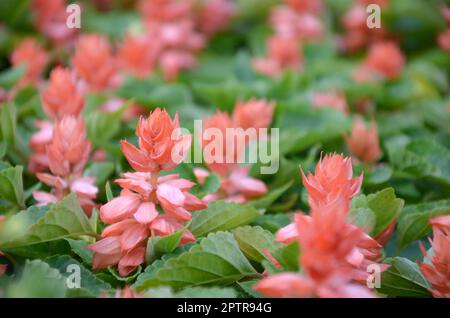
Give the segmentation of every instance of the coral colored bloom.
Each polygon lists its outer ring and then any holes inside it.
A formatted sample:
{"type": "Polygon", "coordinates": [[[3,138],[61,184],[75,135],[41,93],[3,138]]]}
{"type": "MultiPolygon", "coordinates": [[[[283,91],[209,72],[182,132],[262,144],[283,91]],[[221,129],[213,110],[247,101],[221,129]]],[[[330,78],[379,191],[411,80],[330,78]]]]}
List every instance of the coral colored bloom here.
{"type": "Polygon", "coordinates": [[[303,58],[297,42],[288,38],[272,36],[274,37],[269,38],[267,42],[267,56],[262,58],[255,58],[251,61],[253,66],[256,71],[262,74],[270,76],[278,76],[283,70],[288,69],[297,70],[301,68],[303,58]]]}
{"type": "Polygon", "coordinates": [[[392,42],[384,41],[386,42],[380,42],[373,44],[370,48],[367,56],[364,62],[364,66],[370,71],[376,74],[383,76],[388,79],[393,79],[397,77],[401,74],[405,64],[405,57],[398,45],[392,42]]]}
{"type": "Polygon", "coordinates": [[[299,13],[287,6],[278,6],[273,9],[270,16],[270,23],[278,36],[296,41],[316,41],[324,36],[324,27],[320,18],[313,14],[309,13],[299,13]]]}
{"type": "Polygon", "coordinates": [[[164,110],[158,108],[151,112],[148,118],[140,118],[136,132],[139,143],[139,148],[124,140],[121,142],[122,150],[129,163],[136,171],[145,172],[157,172],[163,170],[170,170],[183,161],[191,144],[191,135],[181,135],[178,119],[178,113],[172,121],[168,113],[164,110]]]}
{"type": "Polygon", "coordinates": [[[317,13],[321,10],[322,6],[322,0],[286,0],[287,4],[294,9],[299,12],[303,12],[317,13]]]}
{"type": "Polygon", "coordinates": [[[374,163],[380,158],[381,154],[377,129],[376,124],[373,119],[370,126],[368,128],[360,117],[356,117],[352,130],[350,135],[345,137],[345,141],[352,154],[363,161],[367,163],[374,163]]]}
{"type": "Polygon", "coordinates": [[[45,51],[34,39],[28,38],[22,42],[16,47],[11,56],[11,62],[13,66],[25,65],[26,69],[25,73],[22,79],[20,80],[19,85],[20,86],[37,83],[49,59],[47,54],[45,51]]]}
{"type": "Polygon", "coordinates": [[[346,114],[348,113],[348,107],[346,99],[343,94],[336,91],[329,91],[325,92],[318,92],[313,95],[312,99],[312,103],[314,107],[321,108],[328,107],[333,108],[342,112],[346,114]]]}
{"type": "Polygon", "coordinates": [[[86,139],[86,134],[83,121],[74,117],[66,116],[55,125],[51,143],[46,148],[46,153],[51,174],[47,173],[37,173],[36,175],[40,181],[52,187],[51,193],[37,191],[33,192],[34,198],[38,201],[38,205],[45,205],[51,202],[57,202],[70,192],[76,193],[80,204],[88,215],[95,205],[93,201],[98,191],[95,185],[95,178],[82,176],[83,169],[88,159],[91,148],[90,144],[86,139]]]}
{"type": "MultiPolygon", "coordinates": [[[[255,141],[263,137],[260,133],[260,129],[268,128],[272,120],[274,105],[273,103],[269,103],[265,100],[251,99],[246,102],[239,101],[235,106],[232,118],[225,112],[219,112],[203,121],[203,130],[200,138],[204,159],[209,169],[219,175],[221,182],[221,189],[216,193],[210,194],[204,198],[207,202],[222,199],[240,203],[245,202],[253,198],[258,197],[267,193],[267,186],[261,181],[249,176],[249,168],[237,165],[242,162],[245,148],[250,142],[255,141]]],[[[207,170],[197,168],[193,170],[200,183],[203,183],[206,178],[209,174],[207,170]]]]}
{"type": "Polygon", "coordinates": [[[149,75],[154,69],[159,48],[158,42],[152,42],[149,38],[142,36],[133,36],[129,34],[126,36],[118,53],[118,62],[120,67],[138,77],[143,78],[149,75]]]}
{"type": "Polygon", "coordinates": [[[338,154],[331,155],[325,155],[325,157],[321,158],[315,169],[315,175],[310,172],[307,176],[302,172],[304,186],[308,189],[308,202],[311,207],[322,204],[326,204],[330,202],[340,195],[343,195],[347,197],[348,201],[358,193],[361,187],[362,179],[362,175],[353,179],[353,172],[351,159],[338,154]]]}
{"type": "Polygon", "coordinates": [[[165,80],[169,81],[173,81],[177,79],[179,74],[182,70],[186,70],[194,68],[197,64],[196,59],[193,54],[187,51],[182,51],[172,50],[168,51],[161,55],[160,64],[165,80]]]}
{"type": "Polygon", "coordinates": [[[84,99],[78,90],[73,76],[69,70],[59,67],[53,69],[50,75],[50,82],[47,88],[43,92],[41,97],[44,110],[49,117],[55,120],[60,119],[65,115],[78,116],[82,111],[84,104],[84,99]]]}
{"type": "Polygon", "coordinates": [[[450,29],[448,29],[440,34],[439,33],[438,39],[438,43],[441,48],[449,53],[450,53],[450,29]]]}
{"type": "Polygon", "coordinates": [[[67,24],[68,14],[66,10],[67,5],[65,0],[32,0],[32,7],[35,18],[34,22],[37,28],[57,45],[65,44],[74,39],[78,32],[78,28],[69,28],[67,24]]]}
{"type": "Polygon", "coordinates": [[[240,101],[237,102],[234,108],[232,119],[235,127],[239,127],[244,129],[253,128],[258,130],[260,129],[269,127],[272,121],[273,113],[275,104],[273,102],[269,102],[264,99],[260,99],[252,98],[246,102],[240,101]]]}
{"type": "Polygon", "coordinates": [[[433,218],[430,222],[433,228],[433,240],[431,241],[432,249],[432,255],[428,255],[428,253],[423,250],[423,254],[428,260],[421,263],[419,267],[422,273],[431,285],[433,287],[429,290],[435,298],[450,298],[450,281],[449,277],[450,267],[450,215],[433,218]]]}
{"type": "MultiPolygon", "coordinates": [[[[155,235],[160,236],[167,236],[183,228],[183,222],[192,219],[191,211],[205,209],[207,204],[188,192],[196,184],[188,180],[180,178],[176,174],[172,174],[158,177],[158,171],[171,169],[181,162],[178,158],[183,158],[190,144],[190,136],[181,136],[175,131],[179,127],[177,114],[173,121],[166,111],[158,108],[151,113],[147,119],[140,118],[136,132],[139,140],[139,149],[125,141],[122,141],[122,149],[129,162],[139,172],[131,173],[123,173],[122,178],[115,180],[123,189],[118,197],[114,198],[100,208],[100,217],[108,226],[102,231],[102,239],[88,246],[90,250],[94,251],[93,262],[94,269],[117,265],[120,276],[127,276],[144,262],[146,246],[148,238],[155,235]],[[173,159],[172,154],[176,154],[178,159],[173,159]]],[[[180,244],[195,241],[195,236],[187,230],[182,233],[180,244]]]]}
{"type": "Polygon", "coordinates": [[[275,274],[264,279],[253,288],[265,296],[274,297],[376,297],[367,287],[353,283],[354,279],[359,277],[364,256],[355,258],[354,254],[361,255],[358,245],[365,242],[360,229],[347,223],[348,206],[341,201],[348,200],[342,196],[325,206],[312,208],[310,216],[299,213],[295,215],[294,221],[298,236],[298,241],[301,252],[299,261],[304,274],[289,273],[275,274]]]}
{"type": "Polygon", "coordinates": [[[206,0],[203,6],[200,10],[198,18],[198,22],[200,31],[208,36],[213,35],[226,29],[231,19],[235,13],[235,7],[232,1],[226,0],[206,0]]]}
{"type": "Polygon", "coordinates": [[[87,84],[90,90],[98,91],[115,86],[117,84],[116,65],[116,61],[112,54],[111,48],[107,38],[97,34],[82,35],[77,42],[75,54],[73,58],[73,64],[76,72],[87,84]]]}

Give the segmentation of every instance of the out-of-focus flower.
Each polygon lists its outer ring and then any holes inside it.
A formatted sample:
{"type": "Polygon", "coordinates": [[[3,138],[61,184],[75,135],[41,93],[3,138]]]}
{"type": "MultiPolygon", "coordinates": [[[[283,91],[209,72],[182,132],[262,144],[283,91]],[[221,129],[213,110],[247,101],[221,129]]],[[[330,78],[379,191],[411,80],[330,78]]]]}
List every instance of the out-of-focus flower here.
{"type": "Polygon", "coordinates": [[[393,79],[399,76],[404,68],[405,62],[405,57],[398,45],[393,42],[386,41],[384,42],[380,42],[373,44],[370,48],[367,56],[364,62],[364,67],[375,74],[380,75],[388,79],[393,79]]]}
{"type": "Polygon", "coordinates": [[[13,66],[25,65],[26,69],[25,73],[21,80],[19,81],[18,86],[24,86],[30,84],[36,84],[49,59],[46,51],[33,39],[29,38],[21,42],[18,47],[15,48],[11,56],[11,62],[13,66]]]}
{"type": "Polygon", "coordinates": [[[322,8],[322,0],[286,0],[287,4],[294,9],[299,12],[305,13],[306,12],[318,14],[322,8]]]}
{"type": "Polygon", "coordinates": [[[387,4],[383,0],[375,1],[371,1],[361,0],[352,5],[343,17],[342,22],[346,32],[342,37],[338,39],[338,46],[341,51],[352,53],[370,44],[381,40],[388,37],[388,33],[384,27],[376,28],[369,28],[367,25],[367,14],[366,9],[369,4],[377,4],[383,7],[387,4]]]}
{"type": "Polygon", "coordinates": [[[85,81],[89,89],[95,91],[100,91],[117,85],[118,79],[116,71],[117,71],[116,59],[113,57],[110,45],[107,39],[101,35],[94,34],[80,36],[80,37],[77,43],[75,54],[73,58],[73,65],[77,75],[85,81]]]}
{"type": "Polygon", "coordinates": [[[293,41],[289,38],[273,36],[267,40],[267,57],[256,58],[252,59],[252,65],[255,70],[260,73],[268,76],[275,77],[279,75],[283,71],[287,69],[297,70],[301,68],[303,57],[300,50],[300,46],[297,41],[293,41]]]}
{"type": "MultiPolygon", "coordinates": [[[[94,251],[93,262],[93,268],[102,268],[118,264],[119,275],[126,276],[132,272],[145,261],[145,246],[149,237],[154,235],[167,236],[182,228],[184,222],[192,218],[190,211],[200,210],[207,207],[206,203],[188,192],[195,183],[185,179],[180,178],[175,174],[167,175],[158,177],[158,171],[171,169],[181,162],[170,157],[173,151],[179,155],[181,150],[175,148],[181,147],[182,158],[189,146],[191,138],[182,137],[174,142],[171,138],[173,131],[179,127],[177,114],[173,121],[165,110],[155,109],[147,119],[140,118],[136,132],[139,140],[139,148],[135,147],[127,142],[122,141],[122,148],[132,167],[139,171],[134,173],[124,173],[122,178],[115,180],[123,189],[118,197],[114,198],[100,208],[100,217],[108,226],[102,231],[102,239],[88,246],[90,250],[94,251]],[[161,207],[162,213],[157,211],[157,206],[161,207]]],[[[190,231],[186,230],[182,235],[180,245],[196,239],[190,231]]]]}
{"type": "Polygon", "coordinates": [[[433,218],[430,222],[433,229],[433,240],[431,241],[432,249],[432,255],[430,255],[422,248],[424,256],[430,261],[425,261],[420,264],[419,267],[421,271],[432,287],[430,291],[435,298],[450,298],[450,280],[449,276],[450,268],[450,215],[433,218]]]}
{"type": "Polygon", "coordinates": [[[440,34],[439,33],[438,39],[438,43],[441,48],[449,53],[450,53],[450,29],[448,29],[440,34]]]}
{"type": "Polygon", "coordinates": [[[73,75],[70,70],[59,67],[53,69],[50,75],[50,82],[47,88],[43,92],[41,98],[44,110],[49,117],[55,120],[61,119],[65,115],[78,116],[82,111],[84,104],[84,99],[78,90],[73,75]]]}
{"type": "Polygon", "coordinates": [[[93,201],[98,191],[95,185],[95,178],[82,176],[83,169],[89,158],[91,147],[90,143],[86,139],[86,134],[84,124],[81,119],[70,116],[65,116],[59,122],[55,124],[51,143],[46,147],[46,153],[51,174],[47,173],[37,173],[36,176],[42,182],[52,187],[51,193],[37,191],[33,192],[34,198],[38,201],[38,205],[45,205],[51,202],[57,202],[70,192],[76,193],[79,201],[85,212],[90,215],[92,209],[95,205],[93,201]]]}
{"type": "MultiPolygon", "coordinates": [[[[246,102],[240,101],[236,103],[232,118],[226,112],[219,112],[203,121],[203,132],[200,138],[201,144],[205,161],[209,169],[218,174],[221,181],[221,187],[217,193],[207,195],[204,199],[210,201],[221,199],[242,203],[259,196],[264,195],[267,191],[266,185],[260,180],[250,177],[248,168],[240,165],[245,148],[250,142],[258,140],[263,137],[259,132],[260,129],[269,127],[271,122],[274,108],[274,104],[262,99],[251,99],[246,102]],[[249,129],[252,133],[246,134],[249,129]]],[[[208,170],[197,168],[193,171],[201,184],[209,174],[208,170]]]]}
{"type": "Polygon", "coordinates": [[[136,171],[143,172],[158,172],[162,170],[170,170],[183,161],[191,144],[191,135],[182,135],[179,126],[177,113],[172,121],[169,114],[164,110],[158,108],[151,112],[148,118],[140,118],[136,132],[139,142],[139,148],[124,140],[121,142],[122,150],[129,163],[136,171]]]}
{"type": "Polygon", "coordinates": [[[270,15],[270,23],[278,36],[297,41],[316,41],[324,36],[324,27],[320,18],[314,14],[308,13],[299,13],[288,6],[278,6],[273,9],[270,15]]]}
{"type": "Polygon", "coordinates": [[[164,77],[167,81],[173,81],[177,79],[178,75],[182,70],[186,70],[191,69],[197,65],[197,61],[193,54],[185,51],[180,51],[172,50],[166,52],[161,56],[160,63],[161,67],[164,77]]]}
{"type": "Polygon", "coordinates": [[[59,45],[64,44],[74,39],[78,32],[77,28],[68,28],[67,23],[68,14],[66,11],[66,0],[32,0],[32,7],[35,17],[34,21],[37,28],[44,34],[53,41],[54,44],[59,45]]]}
{"type": "Polygon", "coordinates": [[[253,128],[258,130],[262,128],[268,128],[270,125],[272,120],[274,108],[274,102],[269,102],[264,99],[259,99],[253,98],[245,102],[238,101],[235,106],[233,111],[232,120],[235,127],[239,127],[244,129],[253,128]]]}
{"type": "Polygon", "coordinates": [[[348,113],[348,107],[346,99],[344,95],[334,90],[323,92],[317,92],[313,94],[312,99],[312,103],[314,107],[321,108],[328,107],[333,108],[342,112],[346,114],[348,113]]]}
{"type": "Polygon", "coordinates": [[[363,161],[367,163],[374,163],[380,158],[381,154],[377,129],[375,120],[372,120],[370,127],[367,127],[361,117],[357,116],[355,120],[353,126],[352,130],[350,135],[345,137],[345,141],[352,154],[363,161]]]}
{"type": "Polygon", "coordinates": [[[155,0],[151,1],[145,0],[140,0],[138,6],[138,8],[145,20],[151,21],[168,21],[179,20],[190,16],[194,4],[193,0],[178,1],[168,0],[155,0]]]}
{"type": "Polygon", "coordinates": [[[120,67],[127,71],[132,73],[135,77],[143,78],[149,75],[154,69],[159,48],[158,42],[153,42],[148,38],[144,36],[135,36],[128,34],[125,38],[118,53],[118,63],[120,67]]]}
{"type": "Polygon", "coordinates": [[[37,172],[41,172],[48,169],[48,159],[46,153],[46,146],[51,142],[53,134],[53,124],[48,121],[38,120],[34,123],[39,130],[33,134],[30,139],[29,146],[35,151],[29,158],[28,170],[33,173],[37,172]]]}
{"type": "Polygon", "coordinates": [[[206,0],[200,10],[198,17],[198,22],[200,31],[208,36],[213,35],[226,29],[231,19],[235,13],[235,7],[232,1],[226,0],[206,0]]]}

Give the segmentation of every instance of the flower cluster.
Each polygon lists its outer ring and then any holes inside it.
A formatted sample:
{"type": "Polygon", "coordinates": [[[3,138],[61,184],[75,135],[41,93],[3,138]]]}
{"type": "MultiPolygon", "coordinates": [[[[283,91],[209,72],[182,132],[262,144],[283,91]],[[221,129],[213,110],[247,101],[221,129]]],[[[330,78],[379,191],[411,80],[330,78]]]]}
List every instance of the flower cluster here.
{"type": "Polygon", "coordinates": [[[285,4],[278,6],[273,9],[270,16],[270,23],[275,33],[267,39],[267,52],[265,57],[254,58],[252,62],[254,69],[258,72],[265,75],[274,77],[279,75],[285,69],[299,70],[302,66],[303,57],[300,49],[303,42],[307,41],[316,40],[322,37],[324,32],[323,24],[318,15],[322,6],[320,0],[297,1],[289,0],[285,4]]]}
{"type": "Polygon", "coordinates": [[[31,4],[34,14],[35,14],[34,23],[39,31],[50,39],[54,44],[58,46],[69,43],[74,40],[79,30],[75,28],[68,28],[67,23],[68,14],[65,9],[67,5],[65,0],[32,0],[31,4]]]}
{"type": "MultiPolygon", "coordinates": [[[[102,239],[88,247],[94,252],[93,263],[93,268],[102,268],[117,264],[120,275],[125,276],[134,271],[138,266],[144,262],[147,239],[151,236],[164,236],[169,235],[182,228],[184,222],[191,219],[191,211],[204,209],[208,205],[187,191],[195,184],[174,174],[157,176],[159,172],[172,169],[183,160],[186,155],[191,142],[191,135],[181,135],[179,131],[178,114],[173,121],[165,110],[157,108],[146,119],[140,118],[136,132],[139,143],[138,148],[126,141],[122,141],[122,150],[129,163],[137,172],[124,173],[122,178],[115,180],[122,188],[120,196],[113,199],[100,208],[100,217],[108,226],[102,231],[102,239]]],[[[180,244],[196,240],[190,231],[186,230],[182,236],[180,244]]]]}
{"type": "Polygon", "coordinates": [[[373,119],[370,126],[371,127],[367,127],[362,119],[358,116],[356,118],[350,135],[345,137],[345,141],[352,154],[366,163],[374,163],[380,158],[381,154],[377,129],[376,123],[373,119]]]}
{"type": "MultiPolygon", "coordinates": [[[[374,264],[381,256],[380,250],[381,246],[373,239],[356,226],[348,223],[348,214],[351,198],[358,194],[363,177],[352,178],[352,171],[351,160],[340,155],[325,155],[318,164],[314,176],[311,172],[307,177],[302,171],[304,185],[308,191],[308,202],[311,209],[309,216],[299,212],[295,215],[293,223],[279,230],[276,236],[278,241],[286,243],[297,240],[301,250],[299,262],[302,266],[303,274],[286,273],[269,276],[256,285],[255,289],[265,295],[275,297],[371,297],[376,296],[364,286],[355,283],[355,281],[365,281],[367,274],[366,269],[369,264],[374,264]]],[[[385,269],[385,265],[379,265],[381,270],[385,269]]]]}
{"type": "Polygon", "coordinates": [[[444,17],[447,23],[447,29],[439,34],[438,37],[437,41],[440,47],[441,48],[447,52],[450,52],[450,10],[447,6],[443,5],[442,9],[441,7],[442,14],[444,17]]]}
{"type": "Polygon", "coordinates": [[[42,48],[40,44],[33,39],[29,38],[21,42],[18,47],[16,47],[12,54],[10,59],[13,66],[25,65],[25,73],[17,85],[21,87],[31,84],[38,84],[39,82],[40,76],[47,64],[49,59],[47,52],[42,48]]]}
{"type": "MultiPolygon", "coordinates": [[[[248,200],[262,195],[267,192],[267,188],[263,182],[249,176],[249,169],[238,164],[244,154],[245,147],[251,142],[262,137],[259,133],[261,128],[268,128],[271,122],[274,108],[274,104],[263,100],[252,99],[247,102],[238,102],[231,117],[226,112],[218,112],[204,121],[203,133],[200,139],[206,164],[211,171],[218,174],[221,180],[221,186],[218,192],[205,196],[204,200],[211,201],[222,199],[242,203],[248,200]],[[209,129],[218,130],[218,141],[207,133],[209,129]],[[251,128],[255,133],[253,136],[246,136],[244,130],[251,128]],[[242,132],[243,140],[239,143],[239,133],[242,132]],[[227,135],[227,130],[232,130],[234,134],[227,135]],[[250,138],[255,138],[255,140],[250,140],[250,138]]],[[[207,170],[200,168],[195,168],[194,173],[201,184],[203,184],[205,179],[209,174],[207,170]]]]}
{"type": "Polygon", "coordinates": [[[94,185],[95,178],[82,175],[84,167],[88,160],[91,148],[91,144],[87,141],[84,124],[82,118],[70,116],[65,116],[56,123],[54,127],[50,144],[46,145],[46,153],[51,174],[40,172],[36,173],[37,178],[42,182],[52,187],[51,193],[39,191],[33,192],[33,197],[38,201],[38,205],[45,205],[51,202],[56,202],[64,198],[64,196],[71,192],[76,193],[80,204],[86,213],[90,215],[92,209],[95,205],[94,200],[99,189],[94,185]]]}
{"type": "Polygon", "coordinates": [[[352,53],[373,43],[387,38],[389,35],[386,29],[381,26],[378,28],[369,28],[367,25],[367,6],[371,4],[379,5],[381,8],[385,8],[388,4],[388,0],[356,0],[345,14],[342,20],[342,24],[346,33],[342,37],[338,39],[338,45],[341,51],[352,53]]]}
{"type": "Polygon", "coordinates": [[[193,68],[197,64],[196,55],[205,45],[206,40],[214,34],[225,29],[234,13],[233,3],[227,0],[203,0],[200,5],[191,0],[185,1],[164,0],[150,1],[139,1],[138,8],[143,18],[145,33],[138,36],[130,34],[127,42],[123,45],[121,58],[124,64],[128,65],[127,70],[139,76],[151,72],[155,65],[160,66],[166,80],[175,80],[181,70],[193,68]],[[136,72],[136,65],[141,65],[140,71],[136,72]],[[125,45],[132,45],[126,49],[125,45]]]}
{"type": "Polygon", "coordinates": [[[66,115],[77,117],[81,114],[84,104],[84,98],[77,87],[77,83],[72,73],[69,69],[65,69],[61,67],[54,68],[50,75],[50,81],[46,89],[44,89],[41,95],[41,99],[44,112],[53,121],[41,120],[36,120],[36,126],[40,129],[31,137],[29,145],[35,151],[30,158],[28,169],[32,172],[39,172],[47,170],[49,165],[45,147],[52,141],[53,131],[53,123],[60,120],[66,115]]]}
{"type": "Polygon", "coordinates": [[[441,216],[430,220],[433,230],[433,240],[431,241],[432,249],[432,255],[428,255],[428,253],[423,250],[424,256],[428,258],[428,260],[426,260],[419,265],[421,271],[432,286],[430,290],[434,297],[443,298],[450,298],[450,281],[449,277],[450,267],[450,216],[446,215],[447,216],[441,216]]]}

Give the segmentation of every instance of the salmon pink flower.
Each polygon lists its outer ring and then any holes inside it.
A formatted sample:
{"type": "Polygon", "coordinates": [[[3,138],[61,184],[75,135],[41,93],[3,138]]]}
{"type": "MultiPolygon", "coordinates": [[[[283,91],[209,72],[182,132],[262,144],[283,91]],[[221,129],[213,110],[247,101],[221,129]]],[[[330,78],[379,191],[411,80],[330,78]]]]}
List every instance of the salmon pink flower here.
{"type": "Polygon", "coordinates": [[[341,93],[331,90],[333,91],[322,92],[318,92],[313,95],[312,99],[312,103],[314,107],[321,108],[328,107],[333,108],[342,112],[346,114],[348,113],[348,107],[347,102],[345,96],[341,93]]]}
{"type": "Polygon", "coordinates": [[[78,90],[74,77],[68,69],[58,67],[53,69],[50,75],[50,82],[47,88],[42,92],[42,102],[44,110],[49,117],[53,119],[61,119],[65,115],[78,116],[82,111],[84,104],[84,98],[78,90]]]}
{"type": "Polygon", "coordinates": [[[86,139],[86,134],[83,121],[74,117],[66,116],[55,125],[51,143],[46,148],[46,153],[51,174],[47,173],[37,173],[36,176],[42,182],[52,187],[51,193],[37,191],[33,192],[34,198],[38,201],[38,205],[44,205],[53,202],[57,202],[70,192],[76,193],[79,201],[85,212],[89,214],[95,205],[93,201],[98,191],[95,185],[95,178],[82,176],[83,169],[88,159],[91,148],[90,144],[86,139]]]}
{"type": "Polygon", "coordinates": [[[152,42],[150,39],[144,36],[135,36],[128,34],[125,38],[123,43],[118,53],[118,62],[121,68],[132,73],[135,77],[144,78],[152,72],[155,66],[157,55],[159,51],[159,46],[157,41],[152,42]]]}
{"type": "Polygon", "coordinates": [[[46,66],[48,62],[49,58],[46,52],[34,39],[29,38],[21,42],[18,47],[16,47],[11,56],[11,62],[13,66],[25,65],[26,69],[25,73],[23,77],[19,82],[18,86],[24,86],[30,84],[35,84],[39,79],[41,74],[46,66]]]}
{"type": "Polygon", "coordinates": [[[273,113],[275,104],[264,99],[260,99],[252,98],[246,102],[238,101],[235,106],[232,117],[233,123],[235,127],[239,127],[244,129],[253,128],[258,130],[262,128],[268,128],[272,121],[273,113]]]}
{"type": "Polygon", "coordinates": [[[198,22],[200,31],[208,36],[213,35],[226,29],[231,19],[235,13],[235,7],[232,1],[226,0],[206,0],[200,10],[198,18],[198,22]]]}
{"type": "Polygon", "coordinates": [[[438,39],[438,43],[440,47],[441,48],[447,52],[450,53],[450,29],[448,29],[440,34],[439,33],[438,39]]]}
{"type": "Polygon", "coordinates": [[[433,287],[429,290],[435,298],[450,298],[450,281],[448,273],[450,272],[450,215],[433,218],[430,222],[433,229],[433,240],[431,241],[432,249],[432,255],[430,255],[422,248],[424,256],[429,260],[421,263],[419,267],[422,273],[431,285],[433,287]]]}
{"type": "Polygon", "coordinates": [[[278,6],[273,9],[270,15],[270,23],[278,36],[295,40],[298,44],[298,41],[316,41],[324,36],[324,27],[322,22],[318,16],[310,13],[301,13],[297,12],[288,6],[278,6]]]}
{"type": "Polygon", "coordinates": [[[347,223],[347,206],[343,201],[347,199],[342,196],[336,200],[324,206],[312,208],[310,216],[299,213],[294,218],[296,230],[298,234],[298,243],[301,250],[301,255],[299,259],[302,268],[303,274],[293,273],[282,273],[267,277],[257,284],[254,289],[266,296],[275,297],[376,297],[369,289],[352,281],[360,275],[361,258],[353,256],[359,252],[358,246],[363,239],[360,229],[347,223]],[[353,260],[359,264],[352,264],[353,260]]]}
{"type": "MultiPolygon", "coordinates": [[[[246,102],[240,101],[236,103],[232,118],[226,112],[219,112],[203,121],[203,132],[200,138],[201,144],[205,161],[209,169],[217,174],[221,181],[221,187],[219,192],[206,196],[203,200],[210,201],[221,199],[242,203],[267,193],[267,186],[261,181],[249,176],[249,168],[237,164],[242,158],[246,146],[251,142],[263,138],[259,133],[260,129],[270,126],[274,108],[274,103],[270,103],[265,100],[251,99],[246,102]],[[245,133],[249,128],[257,132],[252,136],[251,134],[240,137],[239,132],[245,133]],[[218,132],[209,137],[209,132],[218,132]],[[231,136],[235,140],[230,140],[231,136]],[[231,131],[232,134],[226,133],[231,131]]],[[[195,168],[194,172],[201,185],[209,174],[207,170],[200,168],[195,168]]]]}
{"type": "Polygon", "coordinates": [[[380,158],[381,154],[377,129],[376,124],[374,120],[372,120],[370,127],[366,127],[363,121],[360,117],[356,117],[352,130],[350,135],[345,137],[345,141],[347,146],[354,155],[366,163],[374,163],[380,158]]]}
{"type": "Polygon", "coordinates": [[[376,75],[380,75],[388,79],[393,79],[399,76],[404,68],[405,62],[405,57],[398,46],[398,45],[393,42],[386,41],[384,42],[380,42],[373,44],[370,48],[367,56],[364,62],[364,67],[376,75]]]}
{"type": "Polygon", "coordinates": [[[32,0],[32,8],[35,15],[35,20],[34,22],[39,31],[46,35],[54,44],[59,45],[66,43],[74,39],[77,33],[77,28],[68,28],[67,23],[68,14],[66,11],[66,0],[32,0]]]}
{"type": "Polygon", "coordinates": [[[182,70],[186,70],[194,68],[197,64],[196,57],[195,59],[194,55],[186,51],[180,51],[173,50],[165,52],[160,59],[160,64],[165,80],[169,81],[173,81],[177,79],[179,74],[182,70]]]}
{"type": "MultiPolygon", "coordinates": [[[[94,251],[93,262],[94,269],[117,265],[120,276],[127,276],[144,262],[146,246],[148,238],[155,235],[160,236],[167,236],[183,228],[183,222],[192,219],[191,211],[205,209],[207,204],[188,192],[196,184],[188,180],[180,178],[176,173],[158,177],[158,171],[171,169],[181,162],[172,159],[171,155],[173,151],[184,156],[190,144],[190,136],[184,137],[174,132],[179,127],[177,114],[173,121],[166,111],[158,108],[151,113],[147,119],[140,118],[137,129],[139,144],[139,149],[126,141],[122,141],[122,149],[129,162],[139,172],[129,173],[123,173],[122,178],[115,180],[122,188],[120,196],[113,199],[100,208],[100,217],[108,226],[102,231],[102,239],[88,246],[90,250],[94,251]],[[172,140],[172,134],[177,138],[172,140]]],[[[182,235],[180,244],[195,241],[194,235],[186,229],[182,235]]]]}
{"type": "Polygon", "coordinates": [[[114,86],[117,84],[118,78],[116,72],[116,59],[113,57],[110,45],[106,38],[98,34],[82,35],[77,42],[75,54],[73,58],[73,65],[77,75],[85,81],[89,89],[93,91],[100,91],[114,86]]]}
{"type": "Polygon", "coordinates": [[[283,70],[288,69],[297,70],[301,68],[302,64],[302,56],[299,48],[299,44],[291,39],[282,37],[273,36],[267,40],[267,56],[262,58],[256,58],[252,60],[252,65],[256,71],[262,74],[270,76],[278,76],[283,70]]]}
{"type": "Polygon", "coordinates": [[[305,13],[306,12],[315,13],[315,14],[319,13],[322,8],[322,0],[286,0],[287,4],[294,9],[299,12],[305,13]]]}
{"type": "Polygon", "coordinates": [[[139,148],[124,140],[121,142],[122,150],[129,163],[136,171],[143,172],[158,172],[162,170],[170,170],[183,161],[191,144],[191,135],[181,135],[178,120],[178,114],[176,114],[174,120],[172,121],[169,114],[164,110],[157,108],[146,119],[140,118],[136,132],[139,143],[139,148]]]}

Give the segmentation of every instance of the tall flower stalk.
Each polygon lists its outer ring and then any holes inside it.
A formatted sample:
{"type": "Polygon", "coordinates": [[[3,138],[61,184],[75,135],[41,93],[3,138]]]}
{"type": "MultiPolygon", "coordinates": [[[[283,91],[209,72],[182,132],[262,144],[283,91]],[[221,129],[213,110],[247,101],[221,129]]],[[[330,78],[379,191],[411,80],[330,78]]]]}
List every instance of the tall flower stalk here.
{"type": "MultiPolygon", "coordinates": [[[[125,140],[121,142],[122,150],[129,163],[137,171],[125,173],[116,181],[122,188],[120,196],[113,199],[100,208],[100,218],[108,225],[101,234],[102,239],[87,247],[94,252],[93,268],[101,268],[118,265],[119,275],[126,276],[132,272],[144,262],[146,244],[149,237],[170,235],[183,227],[183,223],[192,219],[191,211],[200,210],[206,208],[207,204],[188,192],[195,184],[187,179],[179,178],[178,174],[158,175],[163,171],[171,170],[181,163],[186,155],[191,143],[191,135],[181,135],[179,127],[178,115],[172,120],[166,111],[156,108],[147,118],[140,118],[136,132],[138,139],[138,147],[125,140]]],[[[195,236],[187,229],[181,237],[180,245],[195,240],[195,236]]]]}

